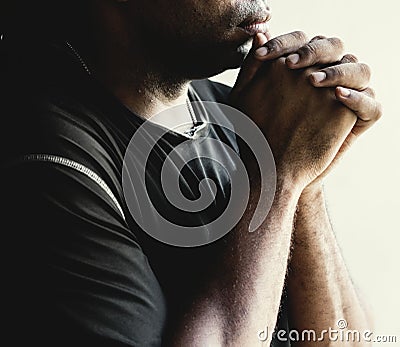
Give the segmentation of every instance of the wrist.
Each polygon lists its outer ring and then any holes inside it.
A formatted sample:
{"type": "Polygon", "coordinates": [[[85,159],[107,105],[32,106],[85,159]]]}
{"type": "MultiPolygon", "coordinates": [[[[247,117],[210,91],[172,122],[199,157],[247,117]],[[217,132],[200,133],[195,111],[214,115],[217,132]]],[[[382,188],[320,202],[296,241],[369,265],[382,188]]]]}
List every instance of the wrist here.
{"type": "Polygon", "coordinates": [[[278,173],[277,178],[276,191],[275,196],[275,200],[278,200],[284,198],[293,202],[296,206],[301,196],[304,187],[302,183],[294,179],[289,175],[283,175],[278,173]]]}
{"type": "Polygon", "coordinates": [[[323,186],[322,181],[317,181],[311,183],[304,188],[301,194],[299,203],[300,202],[305,201],[313,201],[323,196],[323,186]]]}
{"type": "Polygon", "coordinates": [[[308,181],[306,177],[302,175],[297,171],[290,168],[289,169],[281,166],[282,167],[278,167],[276,172],[277,176],[277,188],[281,188],[283,190],[290,190],[294,192],[294,194],[300,197],[303,191],[308,185],[308,181]]]}
{"type": "Polygon", "coordinates": [[[298,201],[297,208],[297,215],[298,219],[313,218],[317,215],[323,210],[325,209],[325,201],[323,187],[322,183],[313,183],[305,187],[300,196],[298,201]]]}

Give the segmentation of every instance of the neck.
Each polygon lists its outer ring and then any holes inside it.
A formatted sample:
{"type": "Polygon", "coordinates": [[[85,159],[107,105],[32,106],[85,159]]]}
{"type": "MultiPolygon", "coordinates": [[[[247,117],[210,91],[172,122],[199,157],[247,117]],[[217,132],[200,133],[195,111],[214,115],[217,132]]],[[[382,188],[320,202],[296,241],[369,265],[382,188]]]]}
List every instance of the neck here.
{"type": "Polygon", "coordinates": [[[109,90],[127,107],[133,112],[145,118],[149,118],[173,106],[185,103],[187,96],[190,81],[175,74],[166,66],[162,66],[162,51],[155,59],[148,57],[154,54],[146,54],[147,49],[138,43],[135,50],[130,49],[131,45],[124,45],[123,41],[117,41],[114,37],[110,37],[108,33],[103,32],[98,40],[90,47],[87,45],[78,48],[84,57],[88,64],[93,76],[97,79],[109,90]]]}
{"type": "Polygon", "coordinates": [[[146,118],[148,118],[166,109],[176,105],[185,103],[187,96],[189,82],[182,79],[173,78],[163,71],[159,71],[153,67],[148,66],[137,57],[133,57],[127,62],[125,57],[119,57],[115,55],[111,57],[103,57],[94,67],[94,75],[126,106],[132,111],[146,118]]]}

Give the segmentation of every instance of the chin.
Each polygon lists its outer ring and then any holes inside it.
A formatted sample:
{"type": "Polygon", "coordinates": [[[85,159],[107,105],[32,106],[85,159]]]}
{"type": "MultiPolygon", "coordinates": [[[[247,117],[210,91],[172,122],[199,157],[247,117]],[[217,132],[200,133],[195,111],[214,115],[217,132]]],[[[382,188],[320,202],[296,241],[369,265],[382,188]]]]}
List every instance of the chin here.
{"type": "Polygon", "coordinates": [[[227,70],[240,68],[250,49],[251,45],[244,44],[236,49],[235,51],[225,52],[213,57],[204,57],[200,62],[200,60],[191,66],[191,70],[189,73],[190,79],[202,79],[212,77],[221,73],[227,70]]]}

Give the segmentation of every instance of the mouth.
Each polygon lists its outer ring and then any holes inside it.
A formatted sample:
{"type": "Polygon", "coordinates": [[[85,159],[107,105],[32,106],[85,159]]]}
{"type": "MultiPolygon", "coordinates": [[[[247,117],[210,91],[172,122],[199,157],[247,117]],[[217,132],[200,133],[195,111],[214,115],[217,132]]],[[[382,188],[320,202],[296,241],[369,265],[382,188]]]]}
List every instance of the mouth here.
{"type": "Polygon", "coordinates": [[[262,33],[269,37],[269,27],[267,22],[271,19],[271,13],[269,12],[265,12],[262,16],[256,17],[249,17],[240,24],[239,23],[238,28],[242,30],[248,34],[250,36],[254,36],[259,33],[262,33]]]}

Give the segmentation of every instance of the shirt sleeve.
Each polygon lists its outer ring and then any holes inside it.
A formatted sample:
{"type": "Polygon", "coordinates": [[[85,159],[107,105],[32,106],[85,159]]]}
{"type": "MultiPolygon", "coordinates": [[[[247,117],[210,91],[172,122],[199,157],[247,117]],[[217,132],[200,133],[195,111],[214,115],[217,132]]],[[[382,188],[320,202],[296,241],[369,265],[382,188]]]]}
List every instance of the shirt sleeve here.
{"type": "Polygon", "coordinates": [[[133,232],[128,228],[109,195],[88,177],[70,168],[51,163],[32,163],[28,162],[15,165],[3,171],[5,186],[3,198],[6,203],[4,217],[6,250],[4,254],[6,262],[5,281],[7,300],[6,314],[8,318],[7,335],[19,345],[62,346],[161,346],[166,313],[165,299],[158,282],[133,232]]]}

